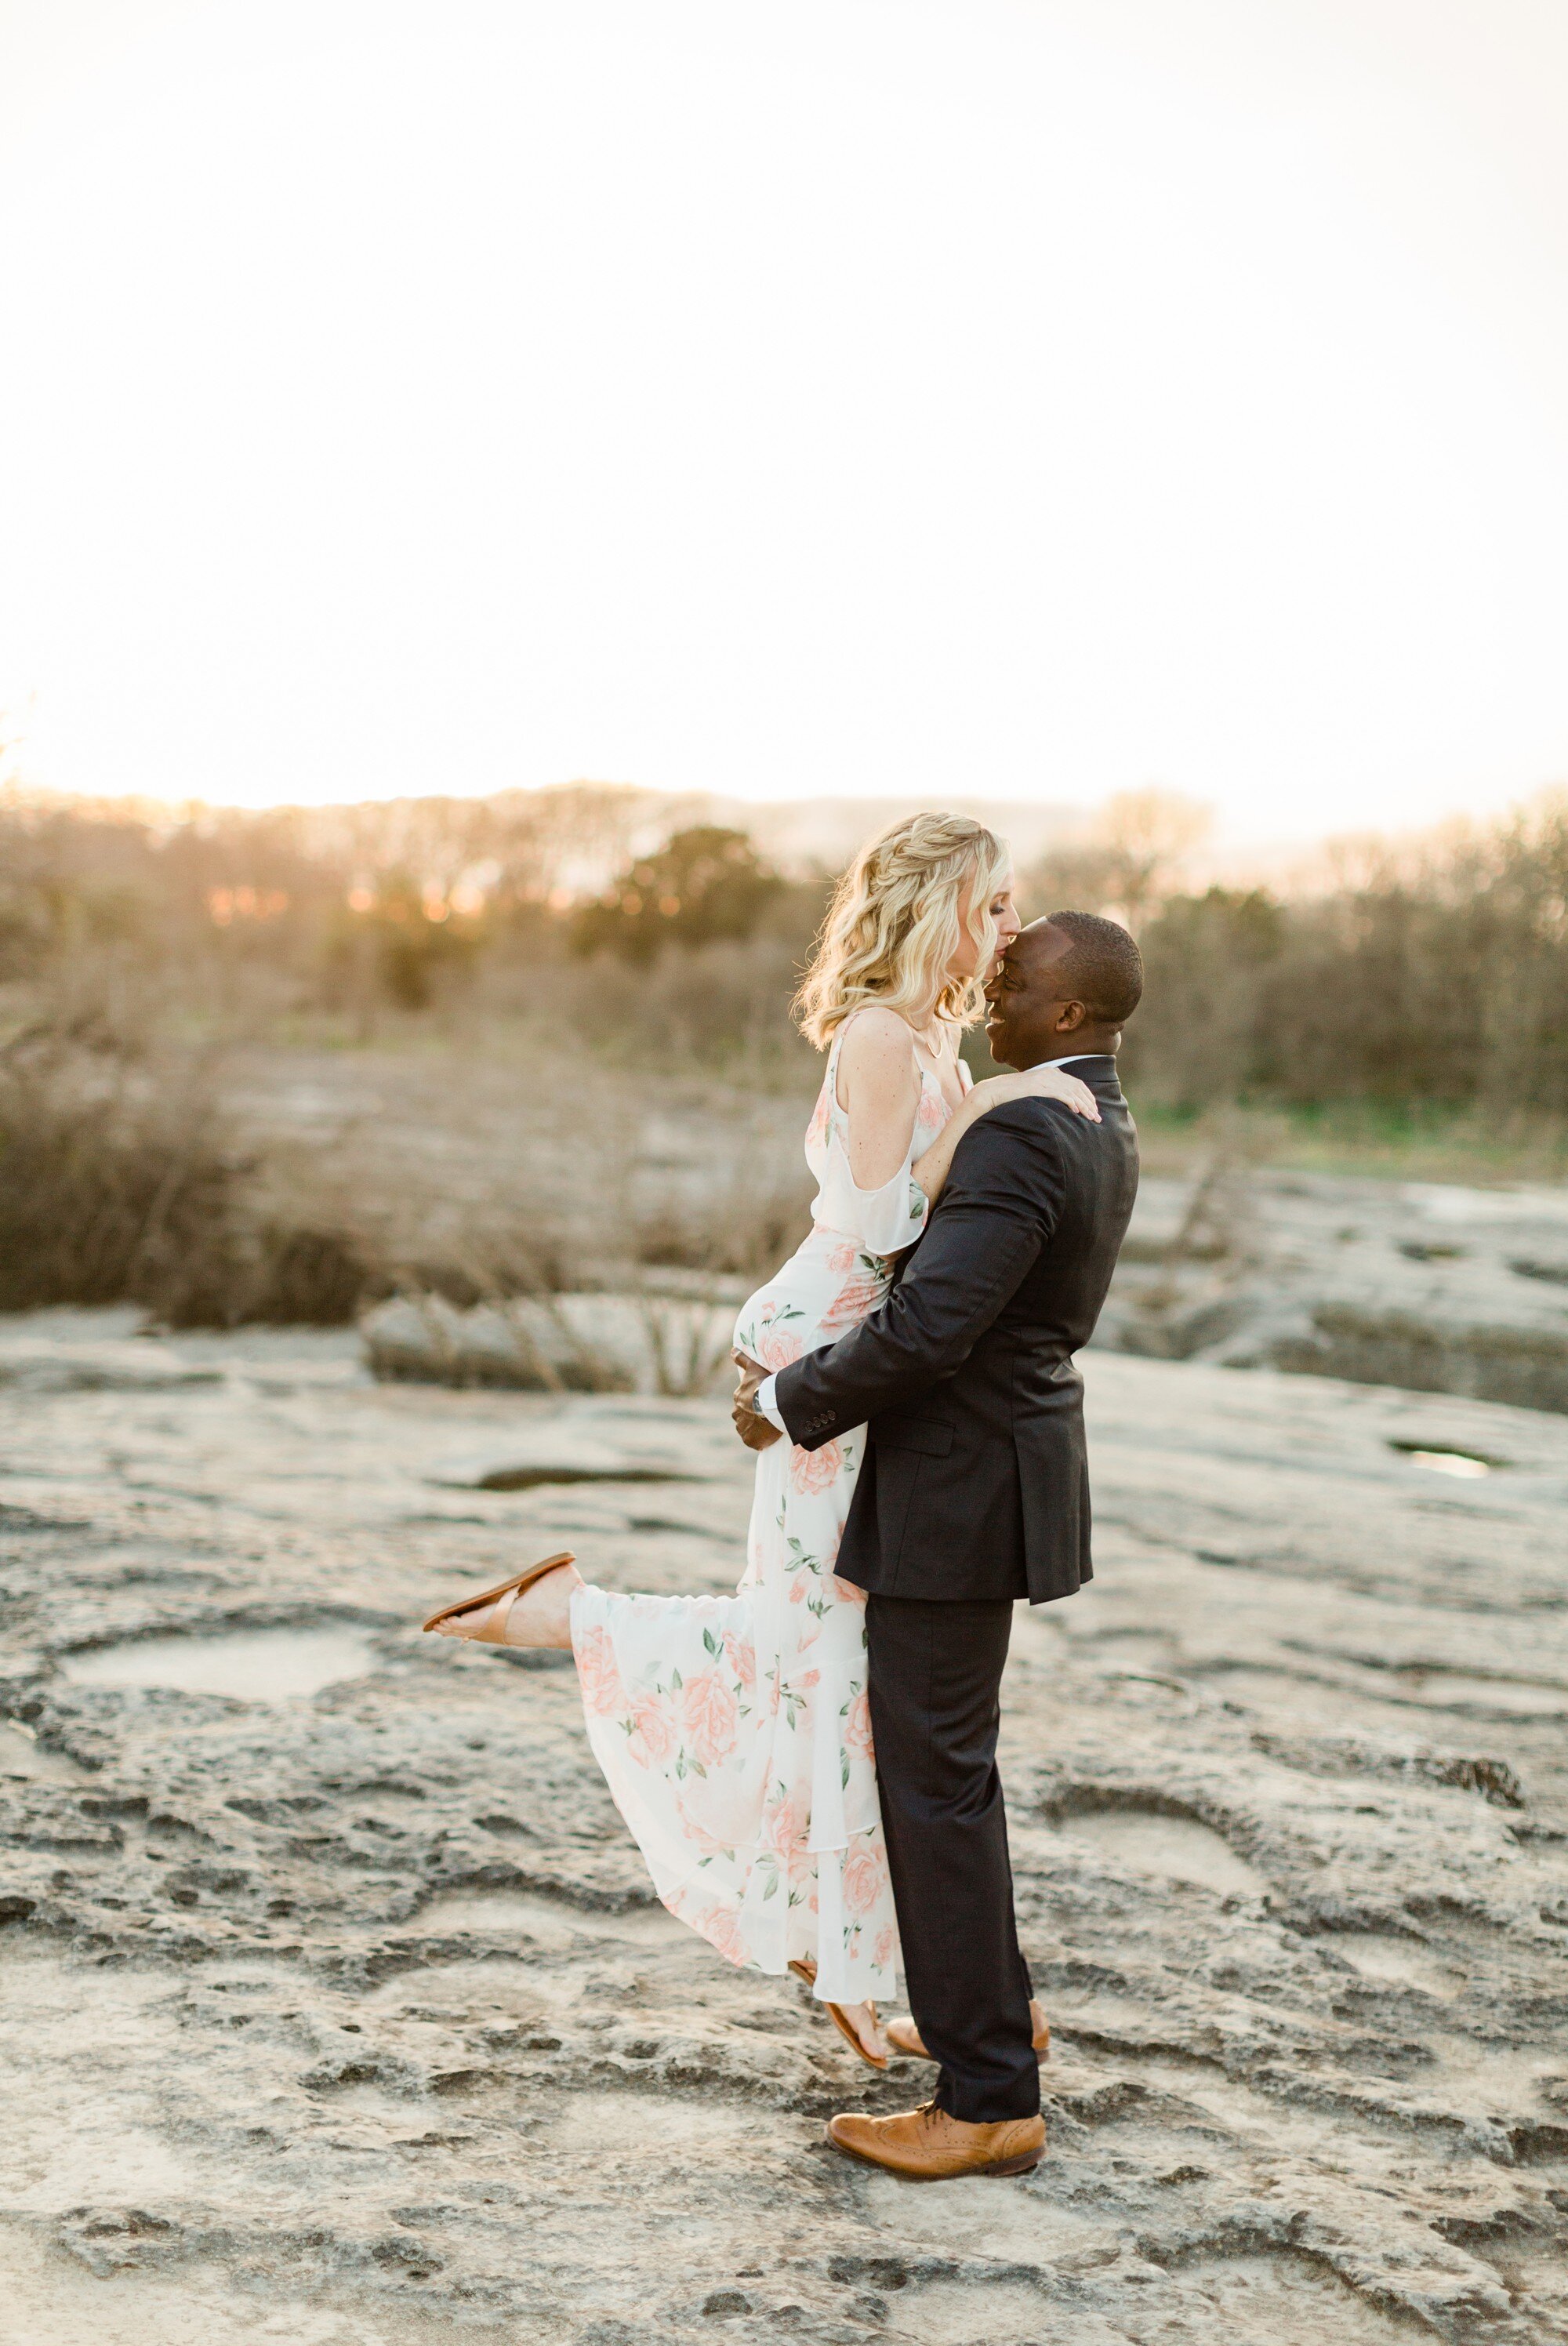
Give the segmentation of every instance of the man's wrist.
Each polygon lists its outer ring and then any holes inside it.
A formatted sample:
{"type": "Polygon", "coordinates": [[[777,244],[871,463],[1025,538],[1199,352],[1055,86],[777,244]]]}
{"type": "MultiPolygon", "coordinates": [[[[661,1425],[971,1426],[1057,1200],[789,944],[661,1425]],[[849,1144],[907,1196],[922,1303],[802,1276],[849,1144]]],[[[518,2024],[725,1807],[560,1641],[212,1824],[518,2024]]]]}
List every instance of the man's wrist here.
{"type": "Polygon", "coordinates": [[[763,1417],[783,1433],[789,1431],[777,1405],[777,1377],[771,1373],[763,1380],[753,1398],[752,1406],[756,1413],[763,1417]]]}

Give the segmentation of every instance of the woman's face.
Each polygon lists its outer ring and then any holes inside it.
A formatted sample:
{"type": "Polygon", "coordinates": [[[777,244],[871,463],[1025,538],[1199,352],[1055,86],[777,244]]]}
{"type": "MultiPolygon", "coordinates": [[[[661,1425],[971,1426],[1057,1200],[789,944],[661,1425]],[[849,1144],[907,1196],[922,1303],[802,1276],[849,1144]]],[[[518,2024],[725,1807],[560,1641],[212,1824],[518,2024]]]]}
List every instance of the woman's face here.
{"type": "Polygon", "coordinates": [[[979,970],[979,948],[970,928],[974,884],[972,880],[966,885],[960,903],[961,939],[947,974],[954,979],[990,975],[1012,940],[1019,933],[1022,924],[1013,896],[1013,874],[1005,869],[986,904],[996,931],[996,957],[983,973],[979,970]]]}

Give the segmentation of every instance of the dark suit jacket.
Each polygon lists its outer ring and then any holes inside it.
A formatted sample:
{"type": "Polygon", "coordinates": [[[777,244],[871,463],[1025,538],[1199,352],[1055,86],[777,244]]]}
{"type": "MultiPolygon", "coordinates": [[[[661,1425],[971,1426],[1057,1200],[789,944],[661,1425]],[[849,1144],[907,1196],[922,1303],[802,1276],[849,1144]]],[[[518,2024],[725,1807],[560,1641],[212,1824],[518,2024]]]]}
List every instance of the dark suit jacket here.
{"type": "Polygon", "coordinates": [[[834,1571],[876,1595],[949,1600],[1024,1596],[1037,1603],[1071,1593],[1091,1576],[1089,1495],[1080,1379],[1072,1358],[1095,1330],[1137,1189],[1136,1133],[1110,1056],[1077,1059],[1071,1070],[1092,1086],[1102,1108],[1098,1126],[1048,1100],[1029,1099],[987,1113],[964,1136],[927,1229],[889,1299],[853,1331],[779,1372],[776,1403],[794,1442],[812,1451],[865,1423],[870,1436],[834,1571]]]}

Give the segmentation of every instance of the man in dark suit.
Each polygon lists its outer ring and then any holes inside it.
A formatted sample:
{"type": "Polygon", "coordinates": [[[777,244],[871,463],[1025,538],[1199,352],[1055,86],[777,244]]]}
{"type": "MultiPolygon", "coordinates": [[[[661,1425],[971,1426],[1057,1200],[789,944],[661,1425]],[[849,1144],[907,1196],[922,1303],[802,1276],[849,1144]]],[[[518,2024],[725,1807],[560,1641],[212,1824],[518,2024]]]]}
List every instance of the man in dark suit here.
{"type": "Polygon", "coordinates": [[[1066,1061],[1097,1096],[1099,1123],[1033,1096],[990,1111],[963,1136],[927,1230],[887,1301],[850,1334],[769,1378],[747,1362],[734,1414],[744,1441],[760,1449],[785,1433],[809,1451],[864,1423],[869,1439],[834,1571],[867,1590],[870,1694],[881,1810],[915,2027],[940,2071],[933,2102],[898,2117],[840,2115],[828,2129],[836,2146],[906,2175],[1014,2174],[1036,2165],[1044,2142],[1027,1970],[1017,1942],[1002,1790],[994,1758],[1013,1603],[1068,1596],[1090,1576],[1090,1508],[1077,1352],[1093,1334],[1137,1188],[1136,1134],[1115,1074],[1120,1030],[1142,992],[1141,958],[1128,932],[1097,916],[1064,912],[1022,931],[987,987],[989,1041],[997,1058],[1019,1069],[1066,1061]]]}

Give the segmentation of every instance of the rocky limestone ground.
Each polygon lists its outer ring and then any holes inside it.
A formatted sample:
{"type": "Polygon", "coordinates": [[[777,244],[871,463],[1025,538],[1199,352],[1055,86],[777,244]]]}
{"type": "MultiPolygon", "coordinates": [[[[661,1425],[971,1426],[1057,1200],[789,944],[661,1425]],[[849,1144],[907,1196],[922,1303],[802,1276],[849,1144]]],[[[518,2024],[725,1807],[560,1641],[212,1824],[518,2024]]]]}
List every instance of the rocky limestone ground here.
{"type": "Polygon", "coordinates": [[[1145,1178],[1097,1341],[1149,1356],[1288,1369],[1568,1413],[1568,1188],[1527,1183],[1482,1188],[1255,1169],[1219,1154],[1197,1178],[1145,1178]]]}
{"type": "Polygon", "coordinates": [[[351,1336],[149,1339],[101,1314],[42,1316],[0,1331],[4,2069],[0,2324],[11,2346],[385,2345],[489,2339],[514,2346],[654,2346],[719,2339],[984,2346],[1385,2346],[1421,2338],[1529,2346],[1568,2337],[1568,1423],[1496,1404],[1103,1352],[1088,1358],[1099,1576],[1090,1590],[1016,1621],[1004,1748],[1023,1937],[1056,2034],[1044,2072],[1050,2154],[1021,2180],[910,2187],[841,2159],[821,2139],[835,2106],[907,2106],[930,2072],[864,2070],[793,1985],[731,1970],[658,1909],[586,1751],[573,1673],[420,1637],[426,1608],[548,1547],[573,1545],[589,1576],[650,1589],[721,1589],[737,1576],[749,1476],[718,1401],[465,1392],[369,1382],[351,1336]]]}
{"type": "MultiPolygon", "coordinates": [[[[1228,1168],[1219,1158],[1207,1175],[1145,1178],[1095,1345],[1152,1357],[1332,1375],[1568,1413],[1568,1189],[1524,1186],[1488,1189],[1228,1168]]],[[[529,1296],[456,1309],[438,1293],[401,1292],[372,1306],[361,1324],[370,1364],[384,1377],[535,1388],[619,1382],[636,1391],[693,1392],[728,1382],[733,1311],[751,1282],[642,1266],[630,1289],[529,1296]]]]}

